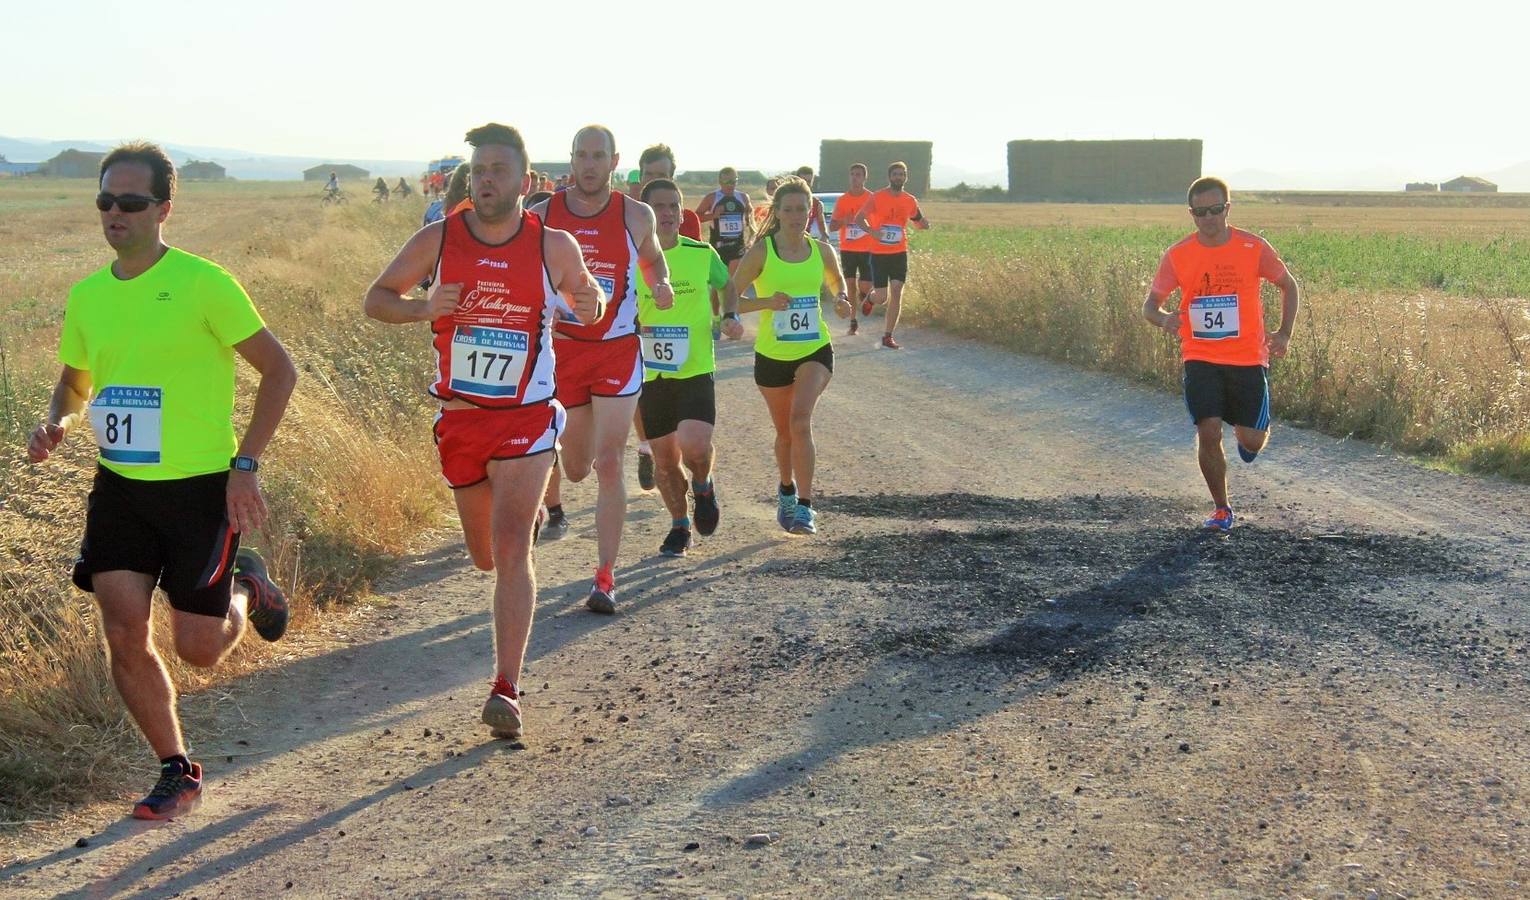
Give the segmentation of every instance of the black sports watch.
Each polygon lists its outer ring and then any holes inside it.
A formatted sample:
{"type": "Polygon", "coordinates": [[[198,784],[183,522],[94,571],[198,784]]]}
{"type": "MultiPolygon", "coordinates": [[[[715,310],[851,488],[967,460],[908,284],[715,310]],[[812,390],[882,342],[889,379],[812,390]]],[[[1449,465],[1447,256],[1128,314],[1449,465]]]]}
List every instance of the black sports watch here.
{"type": "Polygon", "coordinates": [[[230,464],[231,470],[253,473],[258,471],[259,465],[257,458],[247,456],[234,456],[231,460],[230,464]]]}
{"type": "Polygon", "coordinates": [[[736,311],[732,313],[727,313],[723,314],[721,318],[726,319],[730,319],[736,321],[741,321],[740,316],[736,311]]]}

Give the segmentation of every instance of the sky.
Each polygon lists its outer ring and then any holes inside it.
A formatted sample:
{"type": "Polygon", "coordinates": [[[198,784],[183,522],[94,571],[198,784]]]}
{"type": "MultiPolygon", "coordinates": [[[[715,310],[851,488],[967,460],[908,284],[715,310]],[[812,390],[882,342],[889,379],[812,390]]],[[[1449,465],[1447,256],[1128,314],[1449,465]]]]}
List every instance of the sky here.
{"type": "Polygon", "coordinates": [[[267,154],[424,160],[460,151],[465,130],[492,119],[520,127],[535,160],[564,160],[573,131],[591,121],[610,125],[629,166],[644,145],[662,140],[675,148],[680,168],[781,168],[814,162],[820,138],[931,139],[937,166],[1002,174],[1007,140],[1024,139],[1202,138],[1205,172],[1275,172],[1306,179],[1312,187],[1367,187],[1360,181],[1432,180],[1489,172],[1530,160],[1530,123],[1515,95],[1529,70],[1522,41],[1530,16],[1520,5],[1467,1],[1414,6],[1340,0],[1252,3],[1070,2],[1043,4],[957,0],[864,3],[572,2],[335,3],[268,0],[260,4],[75,0],[17,5],[5,13],[4,91],[0,91],[0,135],[53,139],[149,138],[179,144],[233,147],[267,154]]]}

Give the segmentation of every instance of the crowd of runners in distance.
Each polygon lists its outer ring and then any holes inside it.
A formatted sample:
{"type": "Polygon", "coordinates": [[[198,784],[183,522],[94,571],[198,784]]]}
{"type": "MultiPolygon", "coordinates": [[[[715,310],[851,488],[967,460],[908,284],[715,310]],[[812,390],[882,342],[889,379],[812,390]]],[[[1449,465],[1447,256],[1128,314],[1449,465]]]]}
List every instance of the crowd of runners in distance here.
{"type": "MultiPolygon", "coordinates": [[[[930,224],[905,190],[906,166],[889,166],[887,189],[866,190],[866,166],[851,167],[851,184],[826,223],[807,169],[772,181],[761,205],[739,190],[731,168],[703,198],[686,198],[674,179],[674,153],[662,144],[644,150],[628,192],[611,187],[620,159],[615,136],[601,125],[574,134],[564,189],[530,173],[525,145],[515,128],[491,123],[467,132],[472,158],[443,180],[434,210],[364,293],[364,314],[382,323],[427,326],[434,362],[428,390],[440,406],[431,428],[473,566],[492,573],[494,667],[480,717],[495,737],[518,738],[523,730],[520,684],[536,598],[533,544],[565,536],[561,484],[595,477],[597,548],[587,609],[609,615],[618,608],[615,577],[628,501],[623,453],[634,426],[648,451],[638,457],[673,520],[659,553],[677,558],[720,526],[716,449],[715,342],[745,336],[742,314],[756,312],[753,375],[774,429],[776,520],[791,535],[818,532],[813,415],[836,365],[825,306],[851,324],[884,302],[890,318],[880,344],[889,348],[907,269],[907,228],[930,224]],[[839,250],[821,235],[838,230],[839,250]]],[[[297,379],[296,368],[237,280],[216,264],[165,244],[161,230],[175,203],[175,168],[161,147],[132,142],[105,155],[95,202],[114,261],[72,286],[57,354],[63,366],[44,419],[28,437],[29,460],[42,463],[88,418],[100,452],[72,581],[99,605],[115,686],[162,766],[159,780],[133,810],[141,818],[168,818],[187,810],[201,794],[202,767],[188,757],[173,687],[152,639],[150,610],[156,586],[168,596],[173,651],[192,666],[214,667],[252,627],[265,641],[282,637],[288,604],[258,555],[239,544],[268,514],[257,474],[297,379]],[[252,411],[241,434],[233,426],[236,354],[259,372],[252,411]]],[[[1266,240],[1227,224],[1232,198],[1225,182],[1202,177],[1187,192],[1194,231],[1165,251],[1142,310],[1145,319],[1180,340],[1185,395],[1214,512],[1203,527],[1222,534],[1234,527],[1222,447],[1224,424],[1232,425],[1239,456],[1251,463],[1269,438],[1269,358],[1285,355],[1298,307],[1298,285],[1266,240]],[[1261,280],[1280,286],[1281,327],[1267,335],[1259,297],[1261,280]]]]}

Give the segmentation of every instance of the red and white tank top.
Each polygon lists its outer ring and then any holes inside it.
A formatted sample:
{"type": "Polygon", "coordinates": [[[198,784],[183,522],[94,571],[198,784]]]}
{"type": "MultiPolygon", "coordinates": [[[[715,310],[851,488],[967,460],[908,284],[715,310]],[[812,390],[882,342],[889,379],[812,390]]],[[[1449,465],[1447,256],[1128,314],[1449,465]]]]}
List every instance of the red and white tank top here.
{"type": "Polygon", "coordinates": [[[462,213],[447,216],[435,276],[436,283],[463,285],[458,310],[431,323],[438,370],[429,393],[444,401],[459,399],[481,407],[507,408],[548,402],[555,394],[552,330],[555,315],[565,305],[551,283],[543,252],[544,224],[535,214],[523,213],[520,230],[508,241],[498,245],[483,243],[471,231],[462,213]]]}
{"type": "Polygon", "coordinates": [[[609,340],[635,334],[637,324],[637,247],[626,226],[626,204],[637,202],[614,190],[605,208],[594,216],[585,217],[573,213],[567,205],[567,192],[554,195],[546,204],[546,226],[570,232],[578,241],[585,265],[606,293],[608,302],[604,316],[595,323],[581,324],[561,316],[556,326],[558,332],[568,337],[589,341],[609,340]]]}

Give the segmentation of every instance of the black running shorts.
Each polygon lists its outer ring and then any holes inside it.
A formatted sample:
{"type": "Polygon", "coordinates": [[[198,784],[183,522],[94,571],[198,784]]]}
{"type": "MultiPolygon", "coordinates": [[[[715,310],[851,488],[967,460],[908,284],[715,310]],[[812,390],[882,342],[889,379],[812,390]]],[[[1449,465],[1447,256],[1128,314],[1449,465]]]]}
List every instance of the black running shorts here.
{"type": "Polygon", "coordinates": [[[1263,366],[1234,366],[1191,360],[1184,363],[1183,383],[1185,400],[1192,422],[1197,424],[1204,418],[1221,418],[1225,423],[1265,431],[1270,423],[1270,400],[1267,368],[1263,366]]]}
{"type": "Polygon", "coordinates": [[[95,573],[123,570],[149,574],[164,589],[174,610],[223,618],[229,607],[234,560],[239,546],[239,534],[232,531],[226,512],[227,471],[163,482],[131,479],[99,466],[89,495],[84,540],[71,577],[76,587],[92,593],[95,573]]]}
{"type": "Polygon", "coordinates": [[[673,434],[681,421],[690,420],[716,424],[715,384],[712,372],[687,378],[675,379],[661,376],[646,382],[639,398],[639,409],[646,437],[651,440],[673,434]]]}
{"type": "Polygon", "coordinates": [[[846,282],[872,282],[873,276],[871,261],[871,255],[869,251],[845,250],[840,253],[841,264],[846,282]]]}
{"type": "Polygon", "coordinates": [[[880,288],[886,288],[890,281],[906,282],[908,271],[908,256],[906,251],[895,253],[884,254],[870,253],[873,287],[880,288]]]}
{"type": "Polygon", "coordinates": [[[736,260],[741,259],[745,251],[745,244],[741,241],[719,241],[713,246],[725,265],[730,264],[736,260]]]}
{"type": "Polygon", "coordinates": [[[795,381],[796,372],[804,363],[815,362],[822,364],[832,373],[834,366],[834,357],[832,344],[826,344],[811,355],[800,359],[787,361],[778,360],[756,353],[755,358],[754,377],[758,387],[773,388],[791,386],[795,381]]]}

